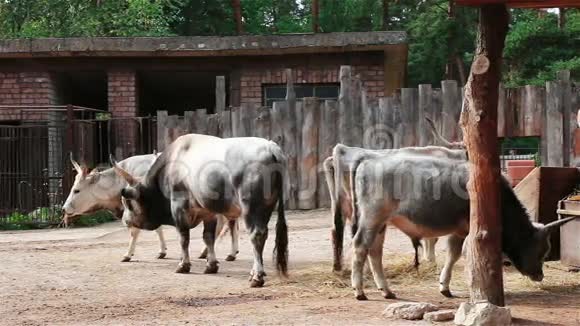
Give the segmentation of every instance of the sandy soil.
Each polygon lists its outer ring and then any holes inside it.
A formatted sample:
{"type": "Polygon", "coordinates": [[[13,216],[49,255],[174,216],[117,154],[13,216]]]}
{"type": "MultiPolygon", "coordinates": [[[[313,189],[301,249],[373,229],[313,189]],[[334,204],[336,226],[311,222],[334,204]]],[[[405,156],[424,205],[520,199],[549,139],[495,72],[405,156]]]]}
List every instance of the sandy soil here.
{"type": "MultiPolygon", "coordinates": [[[[166,227],[169,251],[167,260],[155,260],[158,246],[155,233],[143,231],[133,262],[120,263],[128,241],[127,231],[117,222],[94,228],[16,232],[0,232],[0,325],[173,325],[178,324],[239,325],[286,324],[307,325],[425,325],[425,322],[395,322],[382,318],[381,313],[388,301],[381,298],[369,278],[365,283],[370,301],[355,302],[349,287],[348,272],[337,276],[330,271],[331,247],[329,239],[330,220],[328,211],[289,212],[291,273],[290,280],[280,280],[270,264],[274,232],[266,247],[267,274],[266,286],[261,289],[249,289],[247,279],[252,260],[251,248],[245,232],[241,232],[240,253],[236,262],[223,261],[230,245],[227,237],[218,244],[220,271],[215,275],[202,275],[205,261],[194,259],[191,275],[174,274],[179,255],[176,234],[172,228],[166,227]]],[[[556,263],[548,263],[543,284],[531,283],[510,268],[506,270],[506,295],[517,325],[580,325],[580,275],[567,272],[566,267],[556,263]]],[[[418,272],[412,269],[412,249],[409,239],[393,229],[389,229],[385,246],[385,262],[392,289],[401,300],[426,301],[448,308],[456,308],[467,297],[462,260],[456,267],[452,290],[459,298],[446,299],[437,292],[437,267],[424,262],[418,272]]],[[[200,228],[192,231],[191,255],[196,256],[201,247],[200,228]]],[[[439,267],[443,261],[444,244],[438,244],[439,267]]]]}

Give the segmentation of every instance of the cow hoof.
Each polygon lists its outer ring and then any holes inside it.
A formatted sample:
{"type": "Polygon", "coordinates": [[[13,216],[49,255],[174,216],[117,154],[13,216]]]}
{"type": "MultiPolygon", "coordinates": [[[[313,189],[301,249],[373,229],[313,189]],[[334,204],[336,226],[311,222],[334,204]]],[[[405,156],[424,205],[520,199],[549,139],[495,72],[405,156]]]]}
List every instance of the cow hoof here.
{"type": "Polygon", "coordinates": [[[250,282],[250,287],[253,288],[263,287],[263,286],[265,282],[263,279],[258,280],[254,279],[253,278],[250,282]]]}
{"type": "Polygon", "coordinates": [[[126,256],[122,258],[121,262],[129,262],[131,261],[131,257],[128,257],[126,256]]]}
{"type": "Polygon", "coordinates": [[[159,253],[157,257],[157,259],[164,259],[166,257],[166,253],[159,253]]]}
{"type": "Polygon", "coordinates": [[[191,264],[180,264],[175,272],[178,273],[182,274],[186,274],[190,272],[191,264]]]}
{"type": "Polygon", "coordinates": [[[366,301],[368,300],[367,296],[363,293],[361,294],[356,295],[356,300],[361,301],[366,301]]]}
{"type": "Polygon", "coordinates": [[[439,292],[444,296],[448,298],[453,298],[453,296],[451,292],[449,291],[451,290],[443,290],[439,292]]]}
{"type": "Polygon", "coordinates": [[[236,256],[234,255],[230,255],[232,254],[228,255],[225,259],[227,261],[234,261],[236,260],[236,256]]]}
{"type": "Polygon", "coordinates": [[[204,272],[204,274],[216,274],[218,271],[219,267],[217,262],[212,262],[214,263],[208,263],[204,272]]]}
{"type": "Polygon", "coordinates": [[[389,291],[388,291],[383,293],[383,297],[386,299],[397,299],[396,295],[393,292],[389,291]]]}
{"type": "Polygon", "coordinates": [[[341,264],[336,264],[336,262],[333,266],[333,272],[337,273],[342,271],[342,267],[341,264]]]}

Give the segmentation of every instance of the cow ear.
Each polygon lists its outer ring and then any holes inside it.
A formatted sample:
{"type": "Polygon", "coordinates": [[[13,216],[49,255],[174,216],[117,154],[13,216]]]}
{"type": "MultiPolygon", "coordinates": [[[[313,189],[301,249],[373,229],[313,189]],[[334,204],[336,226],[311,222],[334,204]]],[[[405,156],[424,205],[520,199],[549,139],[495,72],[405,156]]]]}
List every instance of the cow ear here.
{"type": "Polygon", "coordinates": [[[88,178],[90,178],[90,184],[95,184],[99,179],[101,175],[100,174],[97,170],[98,169],[94,169],[89,173],[88,178]]]}

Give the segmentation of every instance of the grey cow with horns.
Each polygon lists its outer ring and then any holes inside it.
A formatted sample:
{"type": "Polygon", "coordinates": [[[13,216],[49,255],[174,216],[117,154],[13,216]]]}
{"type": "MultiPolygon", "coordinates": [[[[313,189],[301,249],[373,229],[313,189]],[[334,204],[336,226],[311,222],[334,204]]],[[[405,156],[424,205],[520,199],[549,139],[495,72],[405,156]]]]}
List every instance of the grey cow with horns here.
{"type": "MultiPolygon", "coordinates": [[[[363,291],[363,266],[368,256],[376,285],[385,298],[394,298],[395,294],[389,288],[383,272],[382,257],[386,225],[391,224],[412,238],[430,238],[448,235],[448,249],[445,264],[440,276],[440,292],[444,295],[450,297],[449,285],[453,266],[460,257],[464,240],[469,231],[469,196],[466,188],[469,176],[469,161],[439,157],[411,154],[403,151],[397,154],[370,158],[361,162],[355,172],[353,198],[359,210],[358,228],[353,240],[354,249],[351,279],[357,300],[363,300],[367,298],[363,291]]],[[[502,174],[500,183],[502,234],[502,250],[519,272],[535,281],[541,281],[543,277],[543,262],[550,249],[550,233],[571,220],[575,217],[562,219],[546,225],[531,222],[528,213],[515,194],[506,178],[502,174]]]]}
{"type": "Polygon", "coordinates": [[[138,180],[111,159],[115,171],[128,182],[128,186],[121,191],[125,208],[123,218],[127,224],[142,229],[153,230],[162,225],[174,225],[177,229],[180,239],[182,254],[176,273],[189,273],[191,265],[189,255],[190,229],[203,222],[203,240],[208,249],[205,273],[215,273],[219,270],[214,248],[217,220],[214,214],[220,214],[231,220],[244,219],[253,247],[254,261],[250,276],[250,287],[261,287],[264,283],[263,251],[268,234],[268,222],[277,203],[278,209],[274,255],[277,270],[284,276],[287,272],[288,246],[288,233],[284,212],[284,204],[283,195],[286,159],[281,149],[276,143],[260,138],[249,137],[224,139],[212,136],[193,134],[188,134],[178,138],[165,149],[152,166],[142,181],[138,180]]]}

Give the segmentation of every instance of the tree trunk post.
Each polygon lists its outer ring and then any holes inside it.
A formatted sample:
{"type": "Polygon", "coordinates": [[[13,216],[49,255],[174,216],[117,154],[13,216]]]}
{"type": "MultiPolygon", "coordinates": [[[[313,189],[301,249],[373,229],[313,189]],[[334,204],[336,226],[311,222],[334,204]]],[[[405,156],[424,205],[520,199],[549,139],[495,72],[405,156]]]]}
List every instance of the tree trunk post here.
{"type": "Polygon", "coordinates": [[[383,31],[387,31],[389,28],[389,23],[390,19],[389,12],[389,1],[391,0],[383,0],[382,3],[382,29],[383,31]]]}
{"type": "Polygon", "coordinates": [[[232,0],[232,5],[234,13],[234,18],[236,26],[236,31],[237,35],[242,35],[243,33],[242,11],[241,6],[241,1],[239,0],[232,0]]]}
{"type": "Polygon", "coordinates": [[[470,300],[474,302],[484,300],[498,306],[504,306],[503,278],[501,240],[502,229],[500,205],[500,165],[498,152],[497,119],[498,92],[501,69],[501,60],[509,17],[505,5],[485,5],[480,8],[477,46],[469,78],[465,87],[465,96],[461,122],[470,162],[470,175],[467,187],[470,199],[470,230],[468,238],[467,254],[468,262],[466,270],[470,291],[470,300]]]}
{"type": "Polygon", "coordinates": [[[313,31],[314,33],[318,33],[320,32],[319,19],[319,8],[320,8],[319,4],[319,0],[312,0],[312,9],[311,7],[312,13],[312,25],[313,31]]]}

